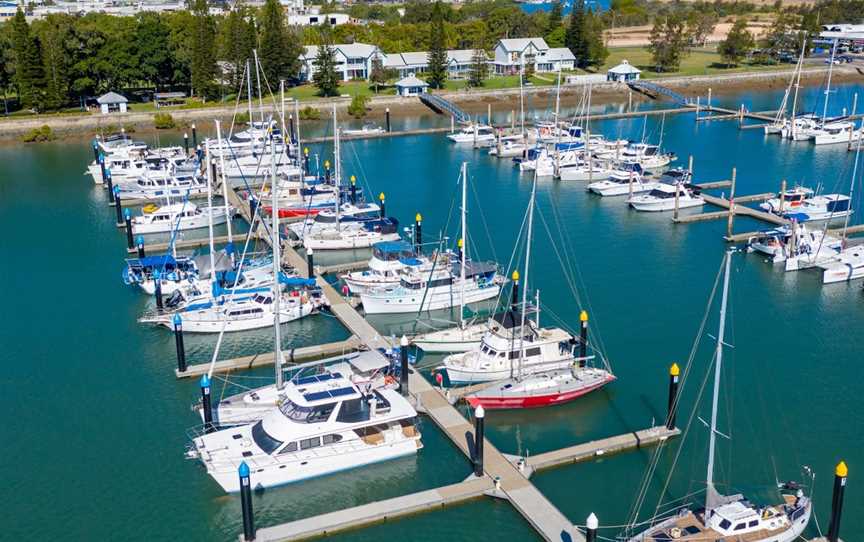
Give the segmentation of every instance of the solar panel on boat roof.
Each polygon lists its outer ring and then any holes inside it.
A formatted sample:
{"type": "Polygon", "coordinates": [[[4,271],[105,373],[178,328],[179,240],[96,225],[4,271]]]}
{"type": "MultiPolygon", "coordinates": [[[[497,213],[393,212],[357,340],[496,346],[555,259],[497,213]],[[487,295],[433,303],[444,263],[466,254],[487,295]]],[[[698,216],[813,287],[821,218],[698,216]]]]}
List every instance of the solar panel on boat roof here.
{"type": "Polygon", "coordinates": [[[298,379],[295,383],[298,385],[306,385],[315,383],[322,382],[341,377],[341,374],[337,373],[324,373],[322,374],[309,376],[298,379]]]}
{"type": "Polygon", "coordinates": [[[304,398],[308,401],[317,401],[325,399],[338,397],[353,394],[355,390],[351,387],[344,387],[331,390],[327,390],[323,391],[304,394],[304,398]]]}

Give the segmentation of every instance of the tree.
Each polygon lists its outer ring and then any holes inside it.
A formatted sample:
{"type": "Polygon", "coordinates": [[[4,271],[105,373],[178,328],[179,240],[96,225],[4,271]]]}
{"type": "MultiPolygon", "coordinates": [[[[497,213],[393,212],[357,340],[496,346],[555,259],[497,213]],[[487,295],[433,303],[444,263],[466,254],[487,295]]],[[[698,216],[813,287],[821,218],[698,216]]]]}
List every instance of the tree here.
{"type": "Polygon", "coordinates": [[[38,34],[42,52],[42,61],[44,68],[43,105],[45,109],[52,110],[62,108],[69,100],[69,68],[68,63],[69,55],[65,48],[65,44],[71,28],[71,21],[68,15],[51,14],[41,21],[38,34]]]}
{"type": "Polygon", "coordinates": [[[716,13],[712,11],[708,11],[692,10],[687,17],[687,31],[689,44],[691,47],[704,45],[708,37],[714,30],[718,21],[716,13]]]}
{"type": "Polygon", "coordinates": [[[655,20],[650,36],[648,49],[651,55],[657,71],[675,71],[679,69],[682,56],[686,52],[687,38],[685,22],[682,13],[674,12],[664,16],[658,16],[655,20]]]}
{"type": "Polygon", "coordinates": [[[563,8],[560,1],[555,1],[549,14],[548,23],[546,30],[546,35],[551,34],[562,26],[563,18],[563,8]]]}
{"type": "Polygon", "coordinates": [[[577,65],[582,65],[584,61],[589,55],[589,46],[586,34],[586,15],[585,11],[584,0],[575,0],[572,9],[569,26],[565,36],[565,45],[573,54],[576,59],[577,65]]]}
{"type": "Polygon", "coordinates": [[[0,32],[0,92],[2,90],[4,106],[4,115],[8,115],[7,91],[11,83],[11,55],[12,45],[6,32],[0,32]]]}
{"type": "Polygon", "coordinates": [[[290,78],[296,75],[295,62],[298,55],[291,58],[292,52],[287,50],[289,45],[289,38],[286,29],[283,9],[278,0],[266,0],[262,13],[262,29],[258,51],[258,56],[264,76],[268,85],[274,90],[280,80],[290,78]]]}
{"type": "Polygon", "coordinates": [[[488,57],[486,52],[482,47],[482,41],[479,41],[473,52],[471,65],[469,74],[468,85],[472,87],[481,87],[488,76],[489,67],[488,62],[488,57]]]}
{"type": "Polygon", "coordinates": [[[439,89],[444,87],[447,77],[447,55],[445,41],[444,18],[440,0],[437,0],[432,10],[430,40],[428,58],[428,76],[427,81],[430,87],[439,89]]]}
{"type": "Polygon", "coordinates": [[[143,12],[138,15],[138,23],[135,35],[135,41],[139,63],[139,73],[141,78],[153,84],[157,88],[169,85],[172,81],[174,69],[173,62],[169,49],[165,45],[169,40],[170,30],[161,14],[154,12],[143,12]]]}
{"type": "Polygon", "coordinates": [[[738,18],[735,22],[724,40],[718,44],[718,51],[724,61],[729,65],[737,65],[746,54],[750,50],[755,46],[755,41],[754,37],[747,29],[747,21],[742,18],[738,18]]]}
{"type": "Polygon", "coordinates": [[[577,64],[581,68],[597,68],[603,65],[606,59],[610,54],[604,42],[603,33],[605,27],[600,16],[592,11],[589,11],[586,17],[584,33],[587,41],[587,54],[582,63],[577,64]]]}
{"type": "Polygon", "coordinates": [[[369,99],[369,96],[361,94],[355,94],[352,99],[347,109],[348,114],[358,119],[366,116],[367,112],[367,103],[369,99]]]}
{"type": "Polygon", "coordinates": [[[191,47],[191,84],[193,92],[205,99],[214,97],[216,90],[216,79],[217,71],[215,55],[215,30],[213,21],[208,10],[207,0],[195,0],[192,7],[193,21],[191,47]]]}
{"type": "Polygon", "coordinates": [[[39,110],[42,105],[42,94],[41,89],[44,82],[40,42],[32,34],[23,12],[19,7],[11,23],[14,60],[14,73],[13,82],[17,89],[20,104],[22,108],[39,110]]]}
{"type": "Polygon", "coordinates": [[[379,86],[386,84],[389,78],[390,74],[384,67],[383,62],[380,56],[375,56],[372,61],[369,79],[371,83],[373,83],[376,95],[379,89],[379,86]]]}
{"type": "Polygon", "coordinates": [[[256,32],[252,18],[245,6],[238,3],[228,14],[222,26],[221,39],[221,56],[227,63],[229,67],[229,80],[232,88],[238,91],[243,85],[243,74],[247,60],[252,58],[255,46],[256,32]]]}
{"type": "Polygon", "coordinates": [[[315,69],[314,78],[315,85],[318,89],[319,96],[329,97],[339,95],[338,89],[340,80],[336,71],[336,67],[335,51],[328,42],[318,47],[318,52],[314,62],[315,69]]]}

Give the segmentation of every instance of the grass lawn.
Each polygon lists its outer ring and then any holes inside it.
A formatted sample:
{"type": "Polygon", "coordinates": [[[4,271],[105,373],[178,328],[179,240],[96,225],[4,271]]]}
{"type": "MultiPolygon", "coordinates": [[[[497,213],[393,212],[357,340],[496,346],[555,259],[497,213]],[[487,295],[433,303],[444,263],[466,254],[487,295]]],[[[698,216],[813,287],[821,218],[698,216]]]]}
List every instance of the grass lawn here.
{"type": "MultiPolygon", "coordinates": [[[[485,80],[481,89],[485,90],[489,90],[511,88],[518,88],[519,84],[519,75],[512,76],[492,76],[485,80]]],[[[529,77],[529,80],[533,86],[547,86],[555,84],[555,74],[544,74],[542,79],[536,76],[529,77]]],[[[465,78],[460,80],[448,80],[445,85],[446,90],[457,90],[466,89],[468,82],[465,78]]]]}
{"type": "MultiPolygon", "coordinates": [[[[348,81],[339,85],[339,94],[352,96],[357,95],[363,95],[372,96],[376,95],[375,89],[370,86],[369,82],[363,81],[348,81]]],[[[301,101],[319,98],[318,94],[318,89],[312,84],[306,84],[286,89],[286,97],[295,98],[301,101]]],[[[395,95],[395,88],[379,88],[377,95],[395,95]]]]}
{"type": "Polygon", "coordinates": [[[626,59],[633,65],[643,71],[642,78],[650,78],[720,74],[753,71],[766,71],[776,69],[788,69],[788,65],[768,65],[760,64],[756,65],[744,63],[734,67],[728,67],[724,64],[715,48],[708,48],[696,49],[682,58],[679,71],[658,73],[653,70],[651,55],[645,47],[625,47],[621,48],[610,48],[610,54],[600,71],[603,72],[626,59]]]}

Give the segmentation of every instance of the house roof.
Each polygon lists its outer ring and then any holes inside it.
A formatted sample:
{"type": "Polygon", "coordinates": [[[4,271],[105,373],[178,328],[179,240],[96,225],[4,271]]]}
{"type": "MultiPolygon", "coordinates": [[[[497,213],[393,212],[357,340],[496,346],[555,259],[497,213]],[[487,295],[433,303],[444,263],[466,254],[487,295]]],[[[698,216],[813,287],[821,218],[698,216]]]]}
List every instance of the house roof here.
{"type": "Polygon", "coordinates": [[[111,104],[128,103],[128,99],[120,94],[113,92],[109,92],[96,99],[99,104],[111,104]]]}
{"type": "Polygon", "coordinates": [[[543,58],[550,61],[575,61],[575,57],[572,52],[569,48],[564,47],[562,48],[550,48],[545,54],[543,58]]]}
{"type": "Polygon", "coordinates": [[[531,43],[537,49],[541,51],[549,50],[549,47],[543,38],[537,37],[535,38],[501,39],[499,40],[498,45],[502,46],[508,52],[520,52],[526,49],[531,43]]]}
{"type": "MultiPolygon", "coordinates": [[[[475,53],[475,49],[464,49],[462,50],[448,50],[447,52],[448,62],[462,63],[465,64],[472,63],[475,53]]],[[[486,54],[487,58],[488,60],[488,54],[486,54]]]]}
{"type": "Polygon", "coordinates": [[[417,78],[413,73],[401,79],[395,83],[396,86],[404,88],[405,87],[428,87],[428,84],[424,81],[417,78]]]}
{"type": "Polygon", "coordinates": [[[611,73],[621,75],[630,74],[641,73],[641,70],[631,65],[627,60],[623,60],[620,64],[613,67],[608,70],[608,73],[611,73]]]}
{"type": "Polygon", "coordinates": [[[395,68],[401,68],[415,66],[422,66],[428,64],[428,52],[418,51],[420,52],[409,52],[389,54],[385,55],[384,64],[386,67],[395,68]]]}
{"type": "MultiPolygon", "coordinates": [[[[352,44],[337,44],[331,45],[333,50],[348,58],[370,58],[378,49],[375,45],[360,43],[354,43],[352,44]]],[[[313,59],[318,56],[319,46],[313,45],[305,46],[305,52],[303,56],[306,59],[313,59]]]]}

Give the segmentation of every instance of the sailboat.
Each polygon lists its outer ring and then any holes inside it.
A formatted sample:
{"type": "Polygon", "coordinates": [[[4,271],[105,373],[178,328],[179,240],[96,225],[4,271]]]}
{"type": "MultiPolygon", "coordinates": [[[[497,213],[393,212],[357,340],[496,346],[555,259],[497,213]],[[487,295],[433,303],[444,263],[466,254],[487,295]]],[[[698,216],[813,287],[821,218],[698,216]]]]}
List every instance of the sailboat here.
{"type": "Polygon", "coordinates": [[[800,71],[803,65],[804,54],[806,50],[806,39],[802,44],[802,49],[786,90],[773,122],[764,125],[763,129],[766,135],[780,135],[790,124],[790,120],[795,118],[795,109],[797,105],[797,97],[800,80],[800,71]],[[794,87],[794,94],[792,112],[790,119],[786,118],[786,110],[790,95],[794,87]]]}
{"type": "Polygon", "coordinates": [[[498,297],[502,281],[495,262],[476,262],[468,259],[467,213],[467,163],[463,162],[461,171],[462,193],[462,238],[462,247],[459,255],[450,252],[436,253],[432,260],[431,268],[409,268],[402,270],[399,285],[372,289],[360,295],[364,309],[367,314],[397,313],[408,313],[450,308],[458,302],[460,306],[498,297]]]}
{"type": "MultiPolygon", "coordinates": [[[[518,291],[513,291],[513,309],[493,319],[499,325],[493,325],[483,339],[479,348],[469,352],[451,356],[443,362],[451,381],[478,381],[504,379],[465,397],[472,407],[482,406],[487,409],[511,409],[540,407],[566,403],[614,381],[615,377],[607,368],[588,366],[589,356],[576,356],[577,339],[560,328],[541,328],[539,317],[539,294],[536,305],[536,320],[532,323],[528,318],[528,281],[530,266],[537,178],[535,175],[528,211],[524,272],[525,283],[522,292],[521,308],[517,305],[518,291]]],[[[586,351],[588,344],[582,344],[580,353],[586,351]]],[[[583,322],[588,319],[584,311],[580,316],[583,322]]]]}
{"type": "Polygon", "coordinates": [[[649,528],[637,535],[626,538],[630,542],[663,542],[674,540],[682,542],[716,540],[759,542],[792,542],[800,536],[808,524],[812,510],[812,502],[799,488],[794,494],[784,494],[780,503],[769,505],[757,505],[742,495],[721,495],[715,485],[714,474],[720,386],[723,357],[731,261],[735,250],[730,250],[725,254],[723,285],[719,328],[716,339],[712,407],[708,449],[705,502],[698,505],[681,507],[675,514],[652,520],[649,528]]]}

